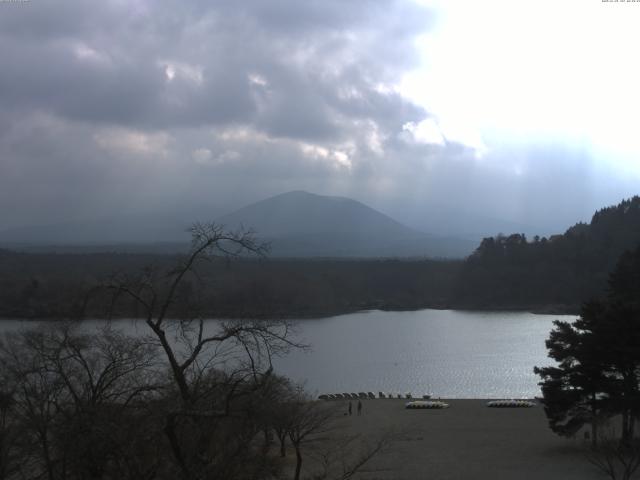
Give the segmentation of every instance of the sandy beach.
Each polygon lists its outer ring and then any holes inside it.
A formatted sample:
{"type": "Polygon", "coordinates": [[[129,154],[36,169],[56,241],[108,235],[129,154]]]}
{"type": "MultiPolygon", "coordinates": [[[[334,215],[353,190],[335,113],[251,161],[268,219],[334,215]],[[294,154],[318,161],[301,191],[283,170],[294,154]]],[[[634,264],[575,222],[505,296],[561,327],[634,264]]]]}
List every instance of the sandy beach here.
{"type": "MultiPolygon", "coordinates": [[[[542,480],[584,480],[604,478],[584,457],[584,438],[566,439],[557,436],[549,430],[542,405],[531,408],[488,408],[485,400],[445,400],[451,407],[441,410],[408,410],[404,408],[406,400],[390,399],[363,400],[362,416],[356,416],[355,401],[353,415],[341,417],[338,421],[342,432],[348,435],[359,434],[366,438],[374,438],[389,431],[398,432],[396,439],[386,453],[376,456],[369,466],[368,471],[358,475],[359,479],[421,479],[454,480],[463,479],[486,480],[542,480]]],[[[333,401],[334,404],[343,405],[346,413],[347,401],[333,401]]]]}

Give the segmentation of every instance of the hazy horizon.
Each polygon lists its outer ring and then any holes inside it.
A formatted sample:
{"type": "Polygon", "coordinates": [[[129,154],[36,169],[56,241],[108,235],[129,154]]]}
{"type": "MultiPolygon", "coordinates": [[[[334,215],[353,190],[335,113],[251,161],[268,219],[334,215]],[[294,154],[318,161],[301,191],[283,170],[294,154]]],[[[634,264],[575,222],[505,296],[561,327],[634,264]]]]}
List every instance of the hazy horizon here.
{"type": "Polygon", "coordinates": [[[268,241],[277,240],[286,242],[274,250],[277,256],[331,255],[346,248],[350,256],[441,256],[446,250],[445,256],[463,257],[471,253],[484,237],[522,233],[531,239],[536,236],[545,237],[563,233],[578,222],[589,222],[591,215],[556,230],[545,230],[537,226],[507,221],[480,214],[473,215],[461,209],[456,212],[427,209],[426,223],[405,223],[352,198],[340,196],[326,196],[300,190],[283,193],[227,211],[217,208],[176,206],[172,209],[141,214],[118,213],[108,216],[73,221],[53,222],[0,229],[0,246],[7,248],[22,246],[44,247],[121,246],[151,246],[187,244],[190,240],[190,227],[196,223],[214,222],[230,230],[250,228],[258,238],[268,241]],[[381,242],[389,244],[382,251],[372,246],[381,242]],[[284,245],[292,242],[292,252],[287,252],[284,245]],[[316,249],[322,242],[327,242],[327,248],[316,249]],[[447,243],[451,244],[449,248],[441,249],[447,243]],[[345,241],[351,246],[340,245],[345,241]]]}

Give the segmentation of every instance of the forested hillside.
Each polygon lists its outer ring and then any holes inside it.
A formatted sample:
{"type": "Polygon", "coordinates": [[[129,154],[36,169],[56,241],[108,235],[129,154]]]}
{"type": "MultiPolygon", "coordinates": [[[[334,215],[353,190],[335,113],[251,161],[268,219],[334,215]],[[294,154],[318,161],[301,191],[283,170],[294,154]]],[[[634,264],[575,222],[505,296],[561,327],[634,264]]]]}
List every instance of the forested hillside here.
{"type": "Polygon", "coordinates": [[[568,229],[564,234],[543,238],[526,239],[523,234],[501,235],[484,239],[479,247],[468,259],[462,267],[454,295],[456,305],[477,308],[526,308],[576,311],[583,300],[603,293],[606,287],[608,275],[623,252],[636,247],[640,242],[640,197],[636,196],[617,205],[598,210],[589,224],[579,223],[568,229]]]}

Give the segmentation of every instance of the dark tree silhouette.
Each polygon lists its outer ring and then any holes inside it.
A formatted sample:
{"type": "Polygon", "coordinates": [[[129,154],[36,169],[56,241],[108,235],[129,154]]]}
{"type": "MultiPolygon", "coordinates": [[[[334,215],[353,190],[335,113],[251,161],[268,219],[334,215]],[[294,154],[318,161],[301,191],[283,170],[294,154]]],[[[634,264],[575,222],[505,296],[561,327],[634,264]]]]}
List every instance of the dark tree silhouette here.
{"type": "Polygon", "coordinates": [[[607,428],[602,432],[599,444],[586,452],[586,459],[601,472],[612,480],[630,480],[633,476],[640,466],[640,439],[635,439],[631,442],[626,444],[621,442],[616,438],[612,428],[607,428]]]}
{"type": "Polygon", "coordinates": [[[634,436],[634,428],[640,409],[640,304],[638,300],[638,278],[640,274],[640,246],[635,251],[624,253],[610,277],[610,288],[605,300],[586,302],[582,308],[581,317],[573,323],[556,321],[547,343],[550,357],[559,362],[557,367],[535,368],[535,372],[541,376],[545,408],[552,430],[562,435],[571,435],[586,423],[590,423],[594,430],[593,441],[596,442],[596,427],[598,423],[618,414],[621,419],[621,442],[629,446],[634,436]]]}
{"type": "MultiPolygon", "coordinates": [[[[149,452],[154,443],[144,441],[146,423],[139,407],[159,387],[156,383],[157,375],[152,367],[155,357],[153,349],[144,339],[127,337],[107,327],[94,334],[80,333],[76,325],[56,324],[6,335],[0,343],[0,374],[3,386],[11,391],[10,401],[3,402],[4,426],[12,431],[12,449],[17,450],[20,464],[12,467],[12,471],[20,470],[20,478],[47,478],[51,480],[70,478],[96,478],[111,477],[127,479],[144,478],[143,470],[133,467],[141,458],[154,458],[149,452]]],[[[149,462],[150,471],[154,469],[153,462],[149,462]]]]}
{"type": "Polygon", "coordinates": [[[302,452],[304,444],[317,440],[319,435],[326,434],[330,429],[334,428],[333,424],[337,414],[337,408],[324,402],[314,401],[299,390],[289,405],[287,433],[296,454],[296,463],[294,475],[294,480],[299,480],[302,468],[303,460],[302,452]]]}
{"type": "Polygon", "coordinates": [[[141,309],[147,326],[164,354],[179,398],[179,404],[167,413],[164,431],[183,478],[192,479],[213,476],[233,476],[232,469],[257,433],[251,424],[239,420],[255,409],[245,405],[249,398],[271,385],[273,355],[285,354],[290,348],[303,347],[290,339],[291,323],[287,321],[224,321],[206,324],[196,299],[190,298],[199,283],[199,265],[219,256],[234,257],[244,254],[263,254],[266,247],[256,241],[251,231],[230,232],[215,224],[196,224],[192,229],[192,248],[186,258],[162,275],[151,268],[145,269],[139,276],[116,276],[107,286],[114,294],[114,303],[122,296],[129,298],[141,309]],[[238,427],[233,436],[225,435],[229,428],[229,423],[235,423],[238,427]],[[225,456],[213,451],[219,449],[226,451],[225,456]],[[176,304],[181,304],[181,309],[172,309],[176,304]],[[181,316],[171,319],[172,314],[181,316]]]}
{"type": "Polygon", "coordinates": [[[590,424],[592,429],[591,438],[594,446],[597,442],[597,429],[604,407],[603,392],[607,391],[608,380],[604,368],[597,339],[593,333],[594,327],[593,323],[601,307],[598,303],[590,303],[583,307],[582,317],[573,323],[558,321],[554,322],[555,327],[546,343],[551,358],[558,362],[558,367],[535,367],[534,372],[542,377],[541,387],[544,399],[543,403],[550,427],[555,433],[565,436],[572,436],[586,424],[590,424]]]}

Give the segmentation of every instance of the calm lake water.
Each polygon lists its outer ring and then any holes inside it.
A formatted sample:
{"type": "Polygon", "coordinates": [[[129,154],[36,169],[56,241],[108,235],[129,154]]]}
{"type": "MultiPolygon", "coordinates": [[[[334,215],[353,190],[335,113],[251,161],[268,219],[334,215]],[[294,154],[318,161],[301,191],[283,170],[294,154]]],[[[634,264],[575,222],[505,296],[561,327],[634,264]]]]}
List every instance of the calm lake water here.
{"type": "MultiPolygon", "coordinates": [[[[544,343],[555,319],[572,320],[573,316],[543,315],[516,312],[479,312],[444,310],[422,310],[409,312],[392,312],[370,311],[298,322],[298,339],[313,346],[310,352],[295,352],[275,362],[276,370],[298,381],[306,382],[307,389],[313,394],[369,391],[397,393],[411,392],[415,397],[426,393],[445,398],[499,398],[532,397],[539,394],[538,377],[533,374],[533,367],[552,364],[547,356],[544,343]]],[[[141,324],[127,320],[114,323],[131,332],[146,332],[141,324]]],[[[16,321],[5,321],[0,324],[0,331],[17,328],[28,323],[16,321]]]]}
{"type": "Polygon", "coordinates": [[[555,319],[572,319],[576,317],[506,312],[476,312],[445,310],[422,310],[409,312],[392,312],[372,311],[339,316],[318,320],[300,321],[299,328],[301,337],[312,345],[312,353],[294,353],[276,363],[280,371],[295,379],[306,380],[308,390],[319,393],[333,393],[366,391],[400,393],[411,392],[414,396],[426,393],[445,398],[469,398],[532,397],[540,394],[537,376],[533,374],[533,367],[551,364],[544,343],[555,319]]]}

